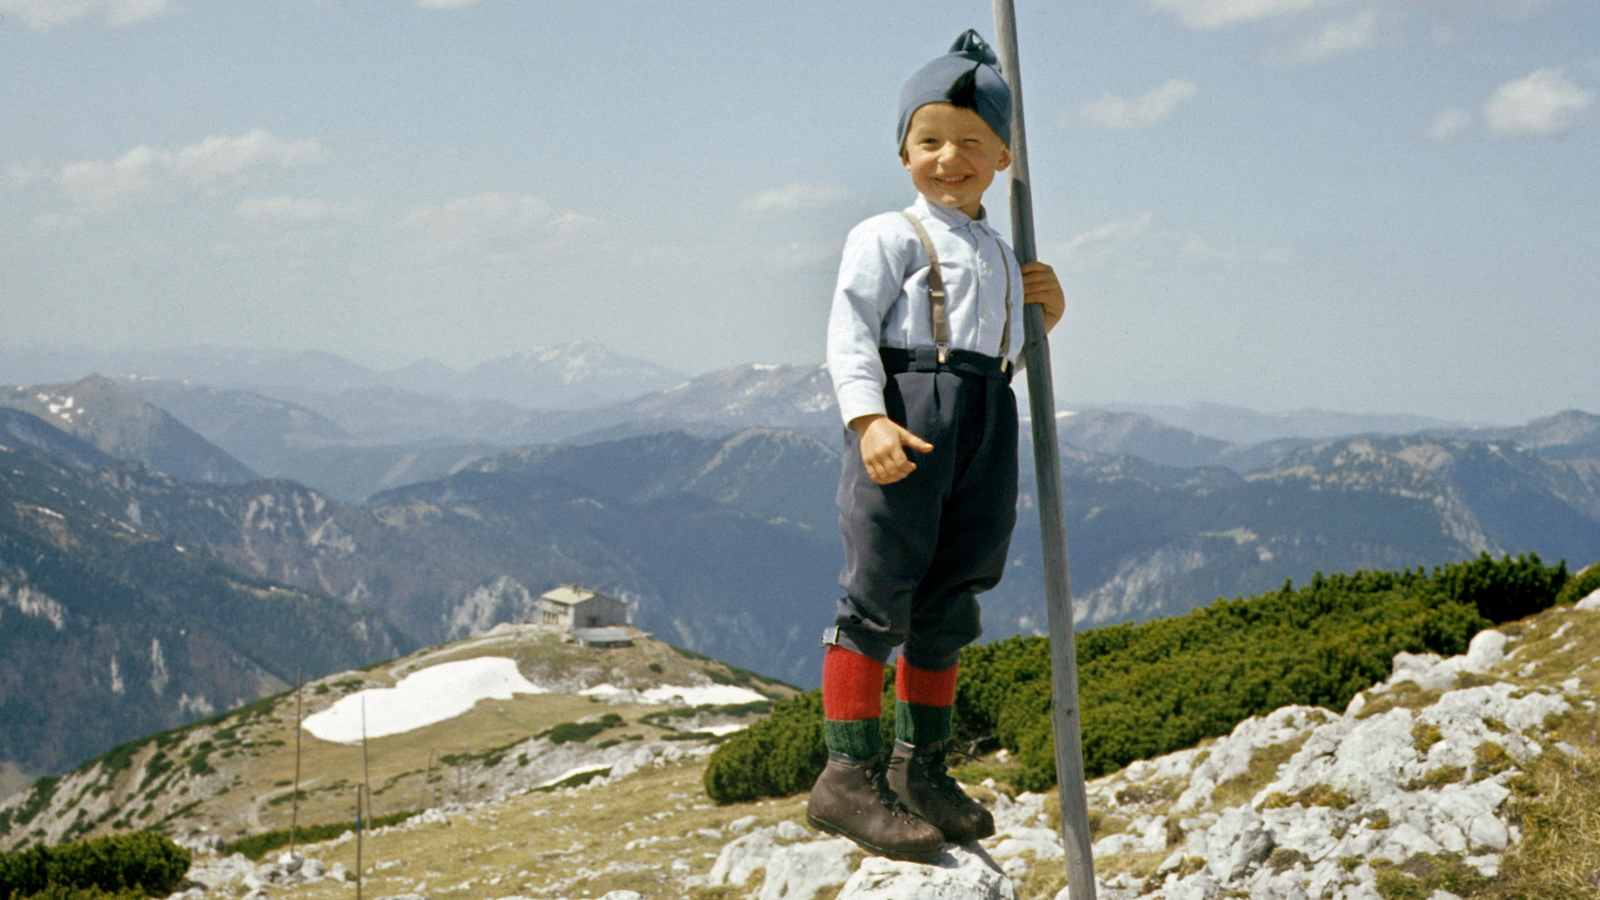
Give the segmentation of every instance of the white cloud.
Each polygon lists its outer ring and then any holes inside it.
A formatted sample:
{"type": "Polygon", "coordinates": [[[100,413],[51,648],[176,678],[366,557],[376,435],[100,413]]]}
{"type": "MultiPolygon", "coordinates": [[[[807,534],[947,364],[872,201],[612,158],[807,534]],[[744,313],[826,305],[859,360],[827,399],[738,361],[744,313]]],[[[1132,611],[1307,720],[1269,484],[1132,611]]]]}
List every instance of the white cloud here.
{"type": "Polygon", "coordinates": [[[50,177],[48,171],[42,164],[34,162],[8,164],[0,178],[0,184],[12,189],[23,189],[46,180],[50,177]]]}
{"type": "Polygon", "coordinates": [[[1083,271],[1097,267],[1105,262],[1122,248],[1136,241],[1149,231],[1154,220],[1153,213],[1146,211],[1129,218],[1106,222],[1075,235],[1066,241],[1052,247],[1050,254],[1053,260],[1059,260],[1059,264],[1070,270],[1083,271]]]}
{"type": "Polygon", "coordinates": [[[78,215],[63,213],[45,213],[34,217],[32,221],[32,226],[35,232],[44,235],[52,235],[74,230],[82,226],[82,220],[78,215]]]}
{"type": "Polygon", "coordinates": [[[1197,86],[1189,81],[1173,79],[1132,100],[1110,95],[1084,105],[1080,113],[1092,124],[1103,128],[1122,129],[1146,128],[1158,123],[1171,115],[1179,105],[1197,94],[1197,86]]]}
{"type": "Polygon", "coordinates": [[[1105,222],[1049,247],[1046,259],[1067,271],[1081,273],[1115,266],[1125,269],[1139,269],[1176,263],[1208,265],[1284,265],[1292,263],[1296,257],[1289,247],[1251,247],[1232,241],[1219,242],[1164,222],[1148,210],[1128,217],[1105,222]]]}
{"type": "Polygon", "coordinates": [[[140,145],[111,161],[92,160],[67,163],[56,178],[67,197],[78,205],[102,210],[111,208],[127,198],[162,187],[170,188],[182,182],[198,188],[243,175],[249,170],[265,166],[286,168],[320,160],[325,155],[319,142],[310,139],[293,141],[278,138],[266,131],[259,129],[237,136],[211,136],[193,144],[173,150],[140,145]]]}
{"type": "Polygon", "coordinates": [[[592,232],[599,226],[598,220],[575,211],[558,209],[542,198],[533,195],[488,192],[458,198],[443,204],[419,206],[402,218],[399,226],[424,241],[426,253],[435,254],[473,249],[487,253],[491,258],[508,258],[526,255],[527,251],[548,248],[592,232]]]}
{"type": "Polygon", "coordinates": [[[69,199],[82,206],[100,209],[110,208],[126,197],[149,190],[170,163],[171,153],[140,144],[112,161],[81,161],[63,165],[59,175],[59,183],[69,199]]]}
{"type": "Polygon", "coordinates": [[[481,0],[416,0],[415,6],[423,9],[446,10],[451,10],[469,8],[477,5],[481,0]]]}
{"type": "Polygon", "coordinates": [[[797,241],[781,244],[771,248],[763,254],[768,264],[774,269],[782,271],[795,271],[812,269],[837,264],[839,249],[836,245],[823,242],[801,242],[797,241]]]}
{"type": "Polygon", "coordinates": [[[845,198],[848,193],[840,186],[793,183],[781,187],[765,190],[749,196],[742,201],[741,206],[745,211],[755,213],[790,213],[816,210],[832,206],[845,198]]]}
{"type": "Polygon", "coordinates": [[[1437,141],[1449,141],[1463,133],[1471,124],[1473,120],[1470,113],[1456,108],[1449,108],[1439,112],[1432,121],[1426,131],[1427,138],[1437,141]]]}
{"type": "Polygon", "coordinates": [[[236,208],[237,214],[244,218],[256,220],[282,220],[310,222],[352,217],[356,211],[354,204],[338,203],[312,198],[280,196],[267,198],[251,198],[241,201],[236,208]]]}
{"type": "Polygon", "coordinates": [[[31,30],[42,31],[88,18],[94,18],[111,27],[121,27],[138,23],[158,16],[170,10],[169,0],[0,0],[0,16],[15,17],[31,30]]]}
{"type": "Polygon", "coordinates": [[[173,171],[194,184],[203,184],[234,176],[253,167],[271,165],[283,168],[320,161],[324,156],[323,147],[313,138],[294,141],[281,139],[262,129],[256,129],[238,136],[212,136],[176,151],[173,158],[173,171]]]}
{"type": "Polygon", "coordinates": [[[1569,80],[1557,69],[1539,69],[1522,78],[1501,85],[1483,104],[1483,113],[1486,123],[1493,134],[1505,137],[1551,137],[1564,133],[1574,126],[1581,115],[1593,103],[1593,94],[1569,80]]]}
{"type": "Polygon", "coordinates": [[[1349,18],[1328,22],[1316,33],[1308,36],[1290,48],[1284,56],[1287,61],[1298,63],[1317,63],[1340,55],[1374,46],[1377,40],[1379,19],[1377,11],[1368,9],[1349,18]]]}
{"type": "Polygon", "coordinates": [[[1320,5],[1323,0],[1150,0],[1154,9],[1174,15],[1184,26],[1193,29],[1211,29],[1305,12],[1320,5]]]}
{"type": "Polygon", "coordinates": [[[1295,261],[1295,254],[1291,249],[1284,247],[1248,248],[1234,246],[1222,247],[1198,235],[1190,234],[1184,240],[1178,251],[1179,258],[1184,261],[1203,264],[1289,265],[1295,261]]]}

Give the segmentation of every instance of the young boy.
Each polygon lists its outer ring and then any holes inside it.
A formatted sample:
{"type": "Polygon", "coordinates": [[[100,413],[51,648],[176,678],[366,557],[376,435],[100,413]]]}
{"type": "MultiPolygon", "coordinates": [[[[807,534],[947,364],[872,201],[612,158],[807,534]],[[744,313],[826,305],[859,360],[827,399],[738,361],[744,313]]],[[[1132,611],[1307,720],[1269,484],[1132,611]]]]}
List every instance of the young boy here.
{"type": "Polygon", "coordinates": [[[1042,304],[1047,329],[1062,317],[1065,297],[1051,268],[1038,262],[1019,268],[1014,254],[991,227],[981,203],[985,189],[1009,164],[1010,96],[991,49],[970,29],[943,55],[915,72],[902,88],[897,133],[901,161],[919,196],[907,211],[881,214],[856,225],[846,242],[828,327],[827,359],[845,429],[846,448],[837,496],[845,555],[836,620],[824,634],[823,697],[828,761],[808,800],[808,819],[815,827],[848,837],[872,852],[903,859],[932,861],[945,840],[964,843],[993,834],[993,816],[965,794],[944,769],[960,649],[980,636],[977,595],[1000,581],[1016,513],[1018,419],[1010,381],[1022,343],[1021,301],[1042,304]],[[896,672],[895,745],[887,764],[881,759],[880,698],[885,662],[903,644],[896,672]]]}

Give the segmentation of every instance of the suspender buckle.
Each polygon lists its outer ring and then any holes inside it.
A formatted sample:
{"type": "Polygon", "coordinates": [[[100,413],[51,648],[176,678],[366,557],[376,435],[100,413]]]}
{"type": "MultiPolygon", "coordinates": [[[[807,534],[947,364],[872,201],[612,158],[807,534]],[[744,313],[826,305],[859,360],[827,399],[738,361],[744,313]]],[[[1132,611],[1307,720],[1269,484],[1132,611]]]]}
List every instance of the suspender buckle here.
{"type": "Polygon", "coordinates": [[[937,359],[938,363],[942,365],[947,363],[949,346],[947,343],[936,343],[937,359]]]}

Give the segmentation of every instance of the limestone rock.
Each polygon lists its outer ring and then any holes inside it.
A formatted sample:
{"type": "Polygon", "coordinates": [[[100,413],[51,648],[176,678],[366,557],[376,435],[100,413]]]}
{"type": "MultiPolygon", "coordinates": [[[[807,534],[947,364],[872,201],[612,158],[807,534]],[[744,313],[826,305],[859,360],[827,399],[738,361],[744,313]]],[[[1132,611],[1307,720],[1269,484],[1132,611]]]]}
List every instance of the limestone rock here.
{"type": "Polygon", "coordinates": [[[1227,736],[1213,743],[1205,760],[1194,768],[1188,787],[1179,797],[1172,811],[1182,813],[1201,807],[1208,803],[1216,787],[1245,773],[1256,753],[1266,747],[1286,743],[1304,734],[1307,730],[1332,718],[1332,714],[1321,708],[1289,705],[1266,716],[1249,719],[1241,723],[1227,736]]]}
{"type": "Polygon", "coordinates": [[[1015,891],[1011,881],[981,848],[975,851],[959,846],[946,846],[938,861],[932,864],[895,861],[880,857],[868,857],[845,884],[838,896],[839,900],[1015,900],[1015,891]]]}
{"type": "Polygon", "coordinates": [[[757,872],[765,872],[762,890],[758,896],[764,900],[807,900],[823,889],[844,884],[851,874],[851,863],[859,852],[853,843],[842,838],[781,844],[778,838],[809,837],[811,833],[795,823],[786,821],[778,825],[751,831],[724,846],[705,881],[710,887],[747,885],[757,872]]]}

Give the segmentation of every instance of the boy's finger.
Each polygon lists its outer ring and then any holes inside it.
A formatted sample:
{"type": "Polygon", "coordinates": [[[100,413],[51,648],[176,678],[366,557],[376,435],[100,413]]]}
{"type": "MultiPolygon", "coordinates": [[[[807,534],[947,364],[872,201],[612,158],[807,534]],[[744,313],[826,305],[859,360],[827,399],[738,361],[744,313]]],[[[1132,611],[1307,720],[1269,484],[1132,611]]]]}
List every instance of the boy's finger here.
{"type": "Polygon", "coordinates": [[[927,453],[933,451],[933,445],[910,431],[903,428],[901,430],[901,441],[904,445],[909,446],[915,450],[922,453],[927,453]]]}

